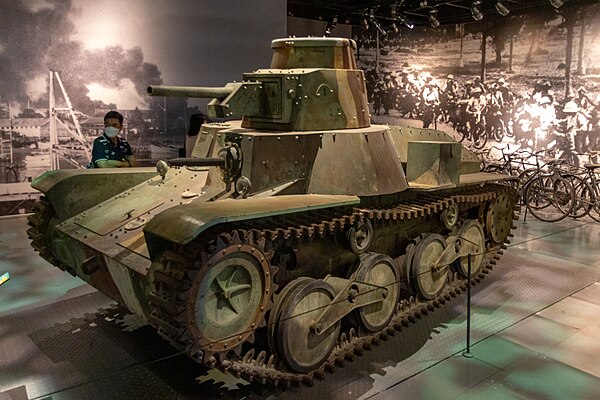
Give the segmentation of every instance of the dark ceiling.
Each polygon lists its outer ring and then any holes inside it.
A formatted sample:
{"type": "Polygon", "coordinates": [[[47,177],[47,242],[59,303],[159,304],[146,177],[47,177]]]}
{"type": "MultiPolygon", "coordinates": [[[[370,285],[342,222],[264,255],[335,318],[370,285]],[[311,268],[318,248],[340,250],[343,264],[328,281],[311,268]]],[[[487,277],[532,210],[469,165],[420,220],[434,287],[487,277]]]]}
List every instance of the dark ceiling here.
{"type": "MultiPolygon", "coordinates": [[[[468,0],[362,0],[288,0],[288,15],[297,17],[327,21],[331,21],[337,15],[338,23],[360,25],[362,18],[369,20],[371,15],[379,23],[383,25],[398,21],[402,24],[402,16],[416,26],[430,26],[429,15],[432,10],[437,10],[437,17],[441,25],[474,22],[472,7],[478,1],[468,0]],[[393,11],[394,7],[396,11],[395,18],[393,11]]],[[[598,0],[500,0],[501,4],[507,8],[511,15],[519,15],[543,12],[557,12],[599,2],[598,0]]],[[[483,20],[502,18],[496,6],[499,0],[480,0],[478,7],[483,15],[483,20]]]]}

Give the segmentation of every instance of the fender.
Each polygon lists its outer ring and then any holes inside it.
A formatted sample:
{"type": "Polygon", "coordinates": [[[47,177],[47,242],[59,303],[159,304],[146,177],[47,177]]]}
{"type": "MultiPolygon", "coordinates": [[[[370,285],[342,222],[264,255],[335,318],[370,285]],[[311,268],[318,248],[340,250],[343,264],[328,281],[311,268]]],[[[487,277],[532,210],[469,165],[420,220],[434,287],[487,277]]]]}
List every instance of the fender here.
{"type": "Polygon", "coordinates": [[[324,195],[310,194],[308,195],[289,195],[260,198],[234,199],[227,199],[210,202],[193,202],[188,204],[176,206],[162,212],[149,221],[144,228],[144,232],[151,258],[160,252],[167,242],[179,245],[184,245],[189,243],[210,227],[231,222],[242,221],[309,211],[333,207],[356,205],[360,203],[359,197],[344,195],[324,195]]]}
{"type": "Polygon", "coordinates": [[[158,175],[155,167],[136,167],[130,168],[86,169],[56,170],[46,172],[38,177],[30,185],[44,194],[53,207],[60,221],[63,221],[92,207],[111,197],[158,175]]]}

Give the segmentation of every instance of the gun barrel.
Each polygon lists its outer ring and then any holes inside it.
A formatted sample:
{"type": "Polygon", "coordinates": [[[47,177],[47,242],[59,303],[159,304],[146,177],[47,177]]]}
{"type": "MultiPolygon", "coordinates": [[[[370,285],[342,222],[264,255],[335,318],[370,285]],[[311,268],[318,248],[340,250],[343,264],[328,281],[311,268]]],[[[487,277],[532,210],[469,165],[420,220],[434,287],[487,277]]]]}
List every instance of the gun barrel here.
{"type": "Polygon", "coordinates": [[[174,86],[147,86],[147,92],[149,96],[161,96],[165,97],[169,96],[176,97],[199,98],[210,98],[225,99],[228,95],[232,93],[234,89],[231,87],[196,87],[174,86]]]}

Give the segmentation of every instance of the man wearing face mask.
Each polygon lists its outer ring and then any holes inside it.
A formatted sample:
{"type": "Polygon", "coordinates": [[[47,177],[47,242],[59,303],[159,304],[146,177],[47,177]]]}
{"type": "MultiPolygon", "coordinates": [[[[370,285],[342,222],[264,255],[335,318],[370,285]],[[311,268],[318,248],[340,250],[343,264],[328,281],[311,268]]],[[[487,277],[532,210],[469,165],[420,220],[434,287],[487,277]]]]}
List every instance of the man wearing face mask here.
{"type": "Polygon", "coordinates": [[[118,136],[123,126],[123,117],[118,111],[109,111],[104,117],[104,131],[103,135],[95,139],[93,144],[91,168],[111,168],[132,167],[137,165],[130,146],[126,140],[118,136]]]}

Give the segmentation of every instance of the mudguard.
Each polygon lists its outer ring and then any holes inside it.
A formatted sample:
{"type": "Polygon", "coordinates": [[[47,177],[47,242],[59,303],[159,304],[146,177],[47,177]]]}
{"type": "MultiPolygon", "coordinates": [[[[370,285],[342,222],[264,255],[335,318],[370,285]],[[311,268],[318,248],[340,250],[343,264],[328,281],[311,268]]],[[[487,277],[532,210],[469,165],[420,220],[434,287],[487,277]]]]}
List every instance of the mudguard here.
{"type": "Polygon", "coordinates": [[[308,195],[290,195],[261,198],[249,198],[241,200],[227,199],[210,202],[193,202],[188,204],[175,206],[158,214],[145,225],[144,232],[151,257],[155,251],[152,245],[158,242],[168,242],[180,245],[184,245],[190,242],[208,228],[224,223],[248,220],[288,214],[299,213],[320,209],[334,207],[356,205],[360,203],[359,197],[343,195],[324,195],[310,194],[308,195]]]}
{"type": "Polygon", "coordinates": [[[115,195],[139,184],[157,175],[156,167],[136,167],[132,168],[84,169],[60,170],[49,171],[39,176],[30,185],[44,194],[53,207],[59,220],[63,221],[92,207],[115,195]]]}

